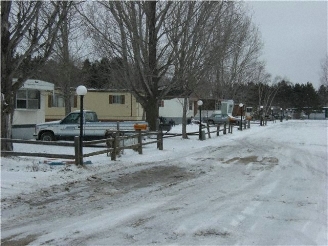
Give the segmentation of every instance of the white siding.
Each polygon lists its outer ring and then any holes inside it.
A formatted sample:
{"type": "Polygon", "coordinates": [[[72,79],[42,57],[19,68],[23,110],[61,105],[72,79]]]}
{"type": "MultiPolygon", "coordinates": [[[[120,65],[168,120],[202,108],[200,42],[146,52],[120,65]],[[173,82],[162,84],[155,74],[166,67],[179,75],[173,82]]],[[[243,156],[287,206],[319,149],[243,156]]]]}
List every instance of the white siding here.
{"type": "Polygon", "coordinates": [[[15,109],[13,119],[13,125],[34,124],[42,123],[45,122],[45,106],[47,98],[47,94],[46,93],[41,91],[40,100],[40,109],[15,109]]]}
{"type": "MultiPolygon", "coordinates": [[[[182,98],[173,98],[175,99],[164,100],[164,107],[159,107],[159,116],[165,117],[168,120],[172,119],[177,121],[177,123],[180,123],[182,119],[183,113],[183,103],[184,99],[182,98]]],[[[193,115],[193,110],[189,110],[189,106],[188,104],[187,113],[187,118],[188,118],[195,115],[193,115]]],[[[189,99],[188,102],[189,104],[189,99]]]]}
{"type": "Polygon", "coordinates": [[[15,109],[13,117],[13,125],[28,125],[41,123],[45,122],[45,108],[47,97],[47,92],[45,91],[53,91],[54,89],[54,84],[47,82],[39,80],[27,80],[21,88],[24,89],[32,89],[39,90],[40,92],[40,109],[15,109]]]}

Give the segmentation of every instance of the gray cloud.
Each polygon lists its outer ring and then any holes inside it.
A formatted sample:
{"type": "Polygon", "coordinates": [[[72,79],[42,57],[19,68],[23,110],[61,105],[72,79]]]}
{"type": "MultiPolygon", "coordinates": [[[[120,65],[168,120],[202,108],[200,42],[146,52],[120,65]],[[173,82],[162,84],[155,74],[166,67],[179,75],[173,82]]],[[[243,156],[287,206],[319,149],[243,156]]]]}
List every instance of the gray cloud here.
{"type": "Polygon", "coordinates": [[[266,61],[266,66],[267,70],[273,77],[278,76],[285,77],[294,83],[302,83],[311,82],[317,88],[320,84],[320,63],[327,53],[327,9],[328,1],[246,1],[253,14],[253,21],[259,28],[264,43],[264,47],[262,59],[266,61]]]}

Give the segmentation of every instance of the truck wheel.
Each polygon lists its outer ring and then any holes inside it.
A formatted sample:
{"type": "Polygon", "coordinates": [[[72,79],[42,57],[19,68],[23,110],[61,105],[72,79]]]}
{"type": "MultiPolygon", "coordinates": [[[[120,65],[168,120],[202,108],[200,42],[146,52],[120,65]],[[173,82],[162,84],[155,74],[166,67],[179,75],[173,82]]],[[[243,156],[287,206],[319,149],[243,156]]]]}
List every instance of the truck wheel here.
{"type": "Polygon", "coordinates": [[[45,141],[54,141],[54,137],[53,133],[49,132],[46,132],[42,133],[40,140],[45,141]]]}
{"type": "Polygon", "coordinates": [[[213,120],[209,120],[208,123],[212,125],[214,125],[214,121],[213,120]]]}

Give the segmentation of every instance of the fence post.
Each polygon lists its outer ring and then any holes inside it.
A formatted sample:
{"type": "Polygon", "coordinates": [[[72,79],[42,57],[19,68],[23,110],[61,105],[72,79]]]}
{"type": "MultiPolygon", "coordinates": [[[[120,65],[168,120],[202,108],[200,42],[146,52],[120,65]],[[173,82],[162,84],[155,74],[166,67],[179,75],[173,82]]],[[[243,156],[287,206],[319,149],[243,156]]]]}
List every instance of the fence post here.
{"type": "Polygon", "coordinates": [[[117,140],[116,133],[113,133],[113,143],[112,141],[113,145],[112,147],[113,147],[111,154],[111,159],[112,161],[116,161],[116,156],[117,144],[117,140]]]}
{"type": "Polygon", "coordinates": [[[163,134],[161,131],[160,138],[160,146],[159,150],[163,150],[163,134]]]}
{"type": "Polygon", "coordinates": [[[230,128],[231,128],[230,132],[232,135],[233,131],[233,126],[234,125],[230,124],[230,128]]]}
{"type": "Polygon", "coordinates": [[[226,121],[224,124],[223,134],[226,134],[226,121]]]}
{"type": "Polygon", "coordinates": [[[208,138],[211,138],[209,126],[209,123],[207,121],[207,128],[208,134],[208,138]]]}
{"type": "Polygon", "coordinates": [[[79,144],[80,146],[79,136],[75,136],[74,138],[74,142],[75,158],[75,164],[78,165],[80,164],[80,156],[79,149],[80,151],[79,144]]]}
{"type": "Polygon", "coordinates": [[[159,132],[158,130],[157,139],[157,147],[159,150],[163,150],[163,137],[162,130],[160,130],[159,132]]]}
{"type": "Polygon", "coordinates": [[[246,129],[246,119],[244,122],[244,129],[246,129]]]}
{"type": "Polygon", "coordinates": [[[138,153],[141,154],[142,154],[142,139],[141,130],[140,129],[136,131],[138,131],[138,153]]]}
{"type": "Polygon", "coordinates": [[[162,130],[158,129],[157,132],[157,137],[156,135],[157,139],[157,149],[159,149],[160,145],[159,141],[160,137],[160,131],[162,130]]]}
{"type": "Polygon", "coordinates": [[[217,136],[219,136],[220,126],[220,124],[218,124],[217,127],[217,136]]]}
{"type": "Polygon", "coordinates": [[[248,120],[248,130],[250,127],[250,120],[248,120]]]}

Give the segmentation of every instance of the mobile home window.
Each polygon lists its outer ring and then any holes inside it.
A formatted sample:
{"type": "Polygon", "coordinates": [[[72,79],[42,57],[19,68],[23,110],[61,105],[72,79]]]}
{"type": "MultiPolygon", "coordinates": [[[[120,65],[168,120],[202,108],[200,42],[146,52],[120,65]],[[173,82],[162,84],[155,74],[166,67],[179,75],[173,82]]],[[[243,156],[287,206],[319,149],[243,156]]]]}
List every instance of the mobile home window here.
{"type": "Polygon", "coordinates": [[[109,104],[125,104],[125,95],[109,95],[109,104]]]}
{"type": "Polygon", "coordinates": [[[65,107],[65,105],[64,96],[59,94],[55,94],[53,100],[53,107],[65,107]]]}
{"type": "Polygon", "coordinates": [[[189,110],[192,110],[192,105],[193,105],[191,101],[189,101],[189,110]]]}
{"type": "MultiPolygon", "coordinates": [[[[48,95],[48,107],[65,107],[65,104],[64,95],[58,93],[54,93],[56,94],[48,95]]],[[[76,95],[72,95],[70,98],[71,107],[77,107],[77,97],[76,95]]]]}
{"type": "Polygon", "coordinates": [[[16,108],[19,109],[40,109],[40,91],[36,90],[32,90],[26,89],[24,90],[19,90],[16,95],[16,108]]]}
{"type": "Polygon", "coordinates": [[[252,111],[252,107],[246,107],[246,111],[247,113],[251,113],[252,111]]]}

